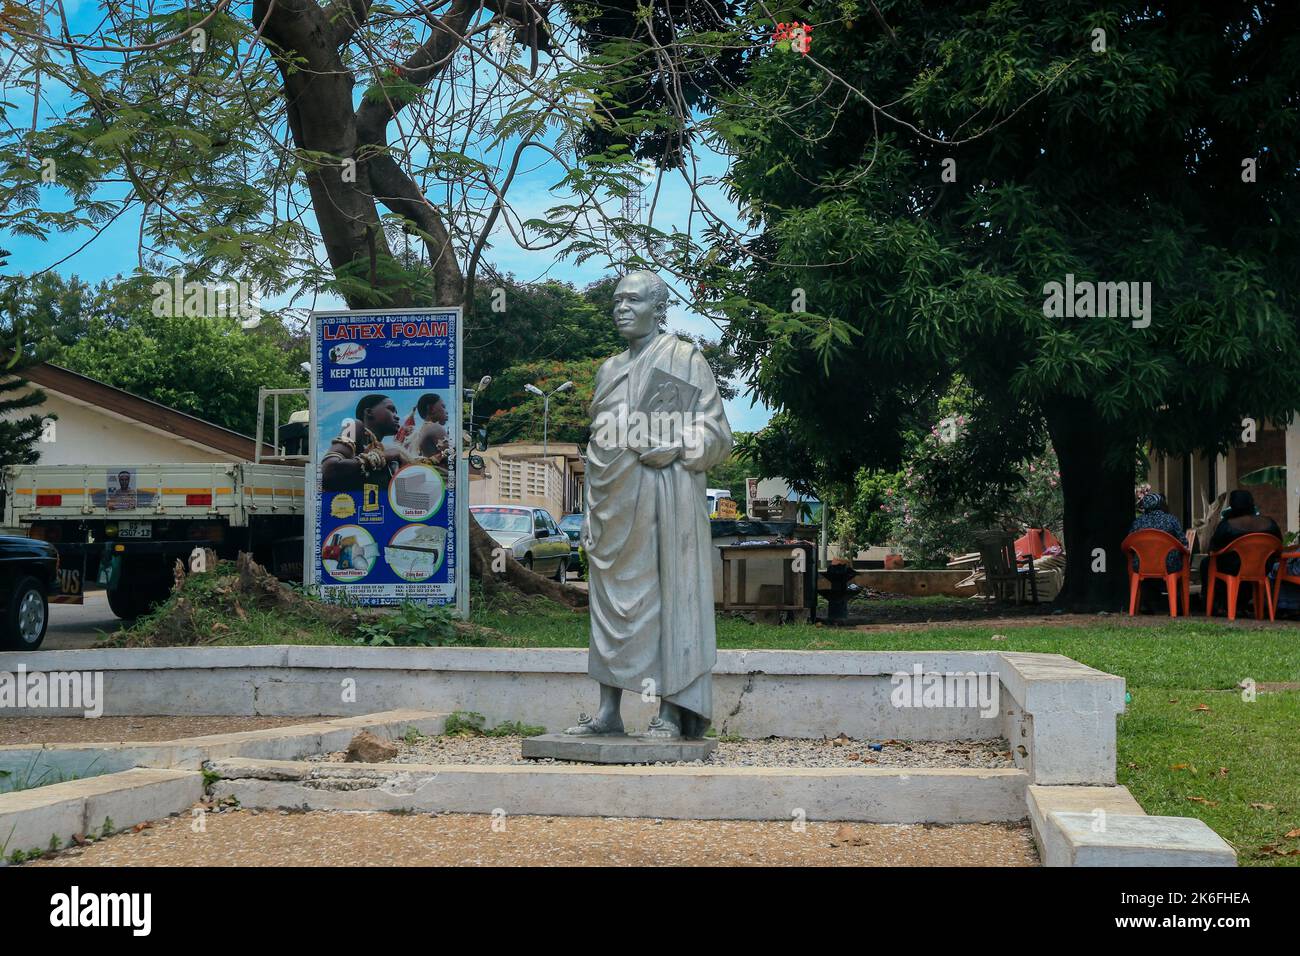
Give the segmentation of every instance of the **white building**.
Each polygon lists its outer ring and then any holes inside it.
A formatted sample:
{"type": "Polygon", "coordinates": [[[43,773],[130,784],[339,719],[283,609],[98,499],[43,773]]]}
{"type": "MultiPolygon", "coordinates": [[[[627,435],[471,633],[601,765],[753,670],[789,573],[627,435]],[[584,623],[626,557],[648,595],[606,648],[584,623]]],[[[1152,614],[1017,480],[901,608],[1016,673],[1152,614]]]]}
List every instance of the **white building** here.
{"type": "MultiPolygon", "coordinates": [[[[31,383],[18,394],[41,390],[46,400],[35,408],[22,410],[11,417],[25,417],[34,412],[49,419],[41,440],[36,446],[40,465],[103,465],[107,469],[145,464],[254,461],[255,441],[249,437],[52,364],[46,363],[21,369],[20,376],[31,383]]],[[[266,444],[263,454],[273,454],[274,450],[266,444]]]]}
{"type": "Polygon", "coordinates": [[[585,462],[576,443],[549,442],[544,457],[542,442],[514,442],[490,447],[481,454],[485,466],[482,474],[471,473],[470,504],[513,504],[546,508],[557,521],[562,515],[583,511],[585,462]]]}

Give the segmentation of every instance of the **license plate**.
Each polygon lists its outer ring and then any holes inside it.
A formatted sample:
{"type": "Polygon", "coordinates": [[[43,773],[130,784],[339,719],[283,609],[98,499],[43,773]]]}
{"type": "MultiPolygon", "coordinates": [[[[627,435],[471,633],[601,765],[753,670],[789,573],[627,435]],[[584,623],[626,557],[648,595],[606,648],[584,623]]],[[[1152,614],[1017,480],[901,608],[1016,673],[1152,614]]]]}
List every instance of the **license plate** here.
{"type": "Polygon", "coordinates": [[[152,525],[148,522],[123,522],[119,524],[117,538],[152,538],[152,525]]]}

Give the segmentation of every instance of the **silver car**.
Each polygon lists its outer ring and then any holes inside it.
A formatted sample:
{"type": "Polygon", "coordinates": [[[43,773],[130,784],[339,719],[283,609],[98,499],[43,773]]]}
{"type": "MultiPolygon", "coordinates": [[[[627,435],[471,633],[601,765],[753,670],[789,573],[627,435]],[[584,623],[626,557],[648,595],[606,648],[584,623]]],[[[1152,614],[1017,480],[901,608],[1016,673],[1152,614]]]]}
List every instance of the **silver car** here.
{"type": "Polygon", "coordinates": [[[470,509],[476,521],[500,546],[510,548],[515,559],[531,570],[554,577],[558,581],[565,581],[570,561],[570,540],[558,527],[547,509],[515,505],[473,505],[470,509]]]}

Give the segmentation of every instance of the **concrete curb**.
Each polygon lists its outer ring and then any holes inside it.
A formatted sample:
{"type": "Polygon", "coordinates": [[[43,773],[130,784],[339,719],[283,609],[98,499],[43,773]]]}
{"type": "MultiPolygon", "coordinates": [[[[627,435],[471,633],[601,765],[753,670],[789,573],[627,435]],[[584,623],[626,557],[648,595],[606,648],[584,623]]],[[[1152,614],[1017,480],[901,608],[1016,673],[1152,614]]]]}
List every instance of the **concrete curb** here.
{"type": "Polygon", "coordinates": [[[1085,866],[1158,866],[1162,867],[1237,866],[1235,851],[1205,823],[1197,818],[1148,816],[1125,787],[1071,787],[1029,786],[1026,794],[1032,831],[1044,865],[1058,867],[1085,866]]]}
{"type": "Polygon", "coordinates": [[[206,761],[226,757],[244,757],[291,760],[314,754],[344,749],[356,733],[364,729],[384,739],[396,739],[412,727],[426,735],[441,734],[447,715],[428,711],[402,709],[355,717],[326,719],[278,728],[150,742],[140,741],[82,744],[10,745],[0,746],[0,770],[7,770],[22,779],[61,778],[71,776],[88,778],[138,767],[199,770],[206,761]]]}
{"type": "Polygon", "coordinates": [[[1059,654],[1001,652],[998,673],[1012,705],[1004,707],[1003,735],[1010,743],[1015,764],[1027,770],[1035,784],[1068,785],[1114,785],[1116,778],[1116,717],[1125,711],[1125,679],[1099,671],[1059,654]]]}
{"type": "Polygon", "coordinates": [[[83,780],[76,780],[0,795],[0,843],[6,856],[17,851],[50,850],[52,837],[65,846],[73,835],[100,834],[103,829],[114,831],[184,811],[202,798],[204,788],[203,776],[200,772],[163,769],[133,769],[83,780]]]}
{"type": "Polygon", "coordinates": [[[1014,769],[945,769],[700,767],[332,764],[238,759],[215,761],[210,768],[222,777],[212,785],[214,797],[234,796],[243,807],[440,813],[445,812],[518,815],[593,816],[718,820],[824,820],[887,823],[967,823],[1020,821],[1025,817],[1026,774],[1014,769]]]}

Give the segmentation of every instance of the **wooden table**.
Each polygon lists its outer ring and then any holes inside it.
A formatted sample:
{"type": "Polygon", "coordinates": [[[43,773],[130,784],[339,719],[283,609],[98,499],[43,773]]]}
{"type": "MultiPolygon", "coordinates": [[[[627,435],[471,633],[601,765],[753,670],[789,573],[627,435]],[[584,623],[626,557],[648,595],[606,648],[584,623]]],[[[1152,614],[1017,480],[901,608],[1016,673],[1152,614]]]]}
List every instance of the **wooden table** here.
{"type": "Polygon", "coordinates": [[[724,545],[719,547],[723,566],[722,611],[808,611],[810,623],[815,621],[816,609],[815,597],[810,607],[807,597],[808,583],[816,572],[815,549],[809,545],[796,543],[762,545],[724,545]],[[783,562],[782,598],[779,604],[746,602],[747,563],[751,558],[783,562]],[[800,551],[804,553],[805,562],[803,571],[794,571],[795,554],[800,551]],[[732,564],[736,564],[735,587],[733,591],[732,564]]]}

